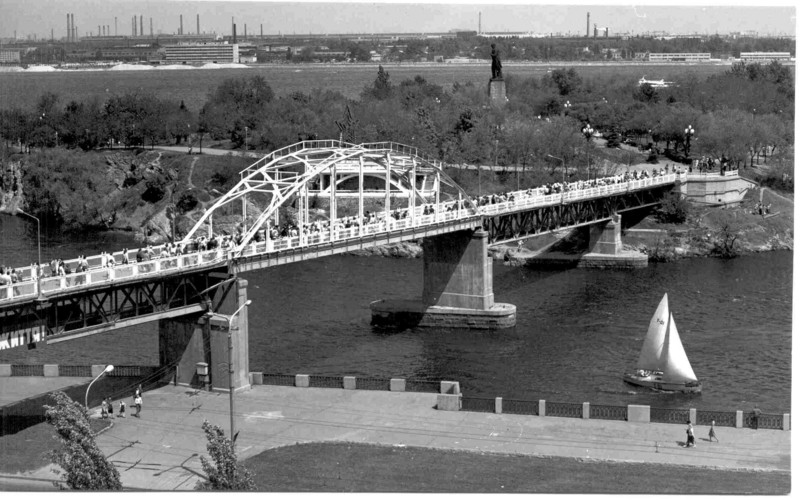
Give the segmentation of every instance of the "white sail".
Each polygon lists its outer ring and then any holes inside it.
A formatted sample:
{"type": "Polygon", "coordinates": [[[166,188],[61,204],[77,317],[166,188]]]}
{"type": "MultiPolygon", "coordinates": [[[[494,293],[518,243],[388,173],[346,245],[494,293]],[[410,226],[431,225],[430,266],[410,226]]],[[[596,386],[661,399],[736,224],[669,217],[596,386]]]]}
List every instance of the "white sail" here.
{"type": "Polygon", "coordinates": [[[663,380],[667,382],[696,382],[697,380],[682,344],[678,331],[671,313],[670,313],[668,322],[669,326],[668,331],[662,352],[663,380]]]}
{"type": "Polygon", "coordinates": [[[651,320],[636,368],[650,371],[663,370],[662,357],[662,352],[667,331],[667,325],[670,314],[669,310],[667,293],[666,292],[651,320]]]}

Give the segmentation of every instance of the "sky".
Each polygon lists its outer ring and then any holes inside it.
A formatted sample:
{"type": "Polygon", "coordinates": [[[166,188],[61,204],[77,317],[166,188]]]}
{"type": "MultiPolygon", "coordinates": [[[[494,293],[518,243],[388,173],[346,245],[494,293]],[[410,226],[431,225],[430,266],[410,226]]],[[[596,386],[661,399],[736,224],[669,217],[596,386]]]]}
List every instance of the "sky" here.
{"type": "Polygon", "coordinates": [[[430,2],[393,0],[339,2],[326,0],[283,2],[268,0],[70,0],[0,0],[0,38],[13,37],[15,29],[19,38],[32,34],[49,39],[52,28],[55,38],[66,36],[66,13],[72,13],[80,36],[97,31],[99,25],[106,25],[114,35],[114,18],[117,17],[117,35],[131,35],[131,16],[144,16],[145,33],[149,33],[150,21],[152,16],[154,33],[177,33],[183,14],[184,33],[196,33],[196,14],[200,15],[201,32],[231,33],[231,17],[236,21],[238,34],[243,34],[246,23],[248,35],[259,34],[262,26],[264,34],[408,33],[445,32],[455,29],[478,30],[479,12],[483,32],[521,32],[586,34],[586,12],[601,32],[607,26],[610,32],[638,34],[655,31],[678,33],[723,34],[735,31],[754,31],[764,34],[796,35],[796,9],[791,1],[705,1],[705,7],[680,0],[669,2],[630,4],[585,1],[568,4],[542,3],[520,0],[499,0],[497,4],[470,0],[430,2]]]}

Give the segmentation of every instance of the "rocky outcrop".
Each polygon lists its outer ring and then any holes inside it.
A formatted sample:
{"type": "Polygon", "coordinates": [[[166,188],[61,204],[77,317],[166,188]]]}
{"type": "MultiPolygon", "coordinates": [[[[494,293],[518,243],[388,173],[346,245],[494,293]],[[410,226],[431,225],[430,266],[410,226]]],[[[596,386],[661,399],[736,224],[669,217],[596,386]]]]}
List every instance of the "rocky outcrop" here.
{"type": "Polygon", "coordinates": [[[10,161],[2,165],[2,169],[0,172],[0,212],[5,213],[14,213],[16,209],[24,207],[24,200],[21,167],[21,163],[10,161]]]}

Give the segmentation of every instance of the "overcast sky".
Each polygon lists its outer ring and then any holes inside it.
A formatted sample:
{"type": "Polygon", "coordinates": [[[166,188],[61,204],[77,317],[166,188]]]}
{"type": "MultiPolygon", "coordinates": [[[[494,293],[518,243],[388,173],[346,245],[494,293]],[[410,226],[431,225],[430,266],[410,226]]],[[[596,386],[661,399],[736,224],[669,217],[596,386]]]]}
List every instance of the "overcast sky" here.
{"type": "Polygon", "coordinates": [[[145,33],[149,34],[151,16],[155,33],[176,33],[183,15],[184,33],[196,33],[196,14],[200,15],[200,31],[231,34],[231,17],[235,19],[238,34],[243,34],[246,23],[248,35],[259,34],[262,24],[264,34],[323,33],[387,33],[446,32],[453,29],[478,29],[478,17],[481,12],[483,32],[517,31],[543,33],[556,32],[586,34],[586,12],[591,13],[591,23],[601,30],[608,26],[610,33],[664,31],[678,33],[727,33],[733,31],[756,31],[760,33],[796,35],[796,8],[789,1],[735,2],[706,1],[703,8],[681,0],[637,5],[587,1],[557,5],[518,0],[499,0],[503,5],[470,0],[430,2],[392,0],[337,2],[323,0],[286,2],[266,0],[223,1],[217,0],[0,0],[0,38],[13,36],[15,29],[20,38],[33,33],[49,38],[52,28],[57,39],[66,35],[66,13],[73,13],[80,37],[97,30],[97,25],[107,25],[114,35],[114,18],[117,17],[117,35],[131,35],[131,16],[144,16],[145,33]]]}

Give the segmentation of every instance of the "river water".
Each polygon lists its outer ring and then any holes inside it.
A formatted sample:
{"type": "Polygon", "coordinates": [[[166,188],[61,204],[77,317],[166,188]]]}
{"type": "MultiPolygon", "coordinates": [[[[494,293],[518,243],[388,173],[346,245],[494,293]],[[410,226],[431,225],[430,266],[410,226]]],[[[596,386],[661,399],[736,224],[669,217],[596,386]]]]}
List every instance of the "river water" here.
{"type": "MultiPolygon", "coordinates": [[[[507,267],[497,262],[494,267],[495,300],[517,305],[517,327],[495,331],[412,329],[394,333],[371,328],[369,302],[383,298],[417,298],[422,290],[422,259],[338,256],[245,273],[254,305],[250,307],[250,370],[273,373],[418,378],[459,381],[466,395],[606,404],[648,404],[661,407],[689,407],[725,410],[749,410],[756,404],[768,413],[791,410],[792,252],[776,252],[727,260],[695,259],[625,271],[578,269],[546,271],[507,267]],[[704,387],[701,395],[657,394],[622,383],[621,374],[635,365],[650,318],[666,292],[688,357],[704,387]]],[[[91,363],[154,364],[158,363],[158,336],[153,324],[47,346],[0,351],[0,362],[86,364],[91,363]]],[[[0,264],[27,265],[36,253],[36,223],[0,215],[0,264]]],[[[46,233],[42,258],[59,255],[65,258],[135,245],[127,236],[75,237],[46,233]]]]}

